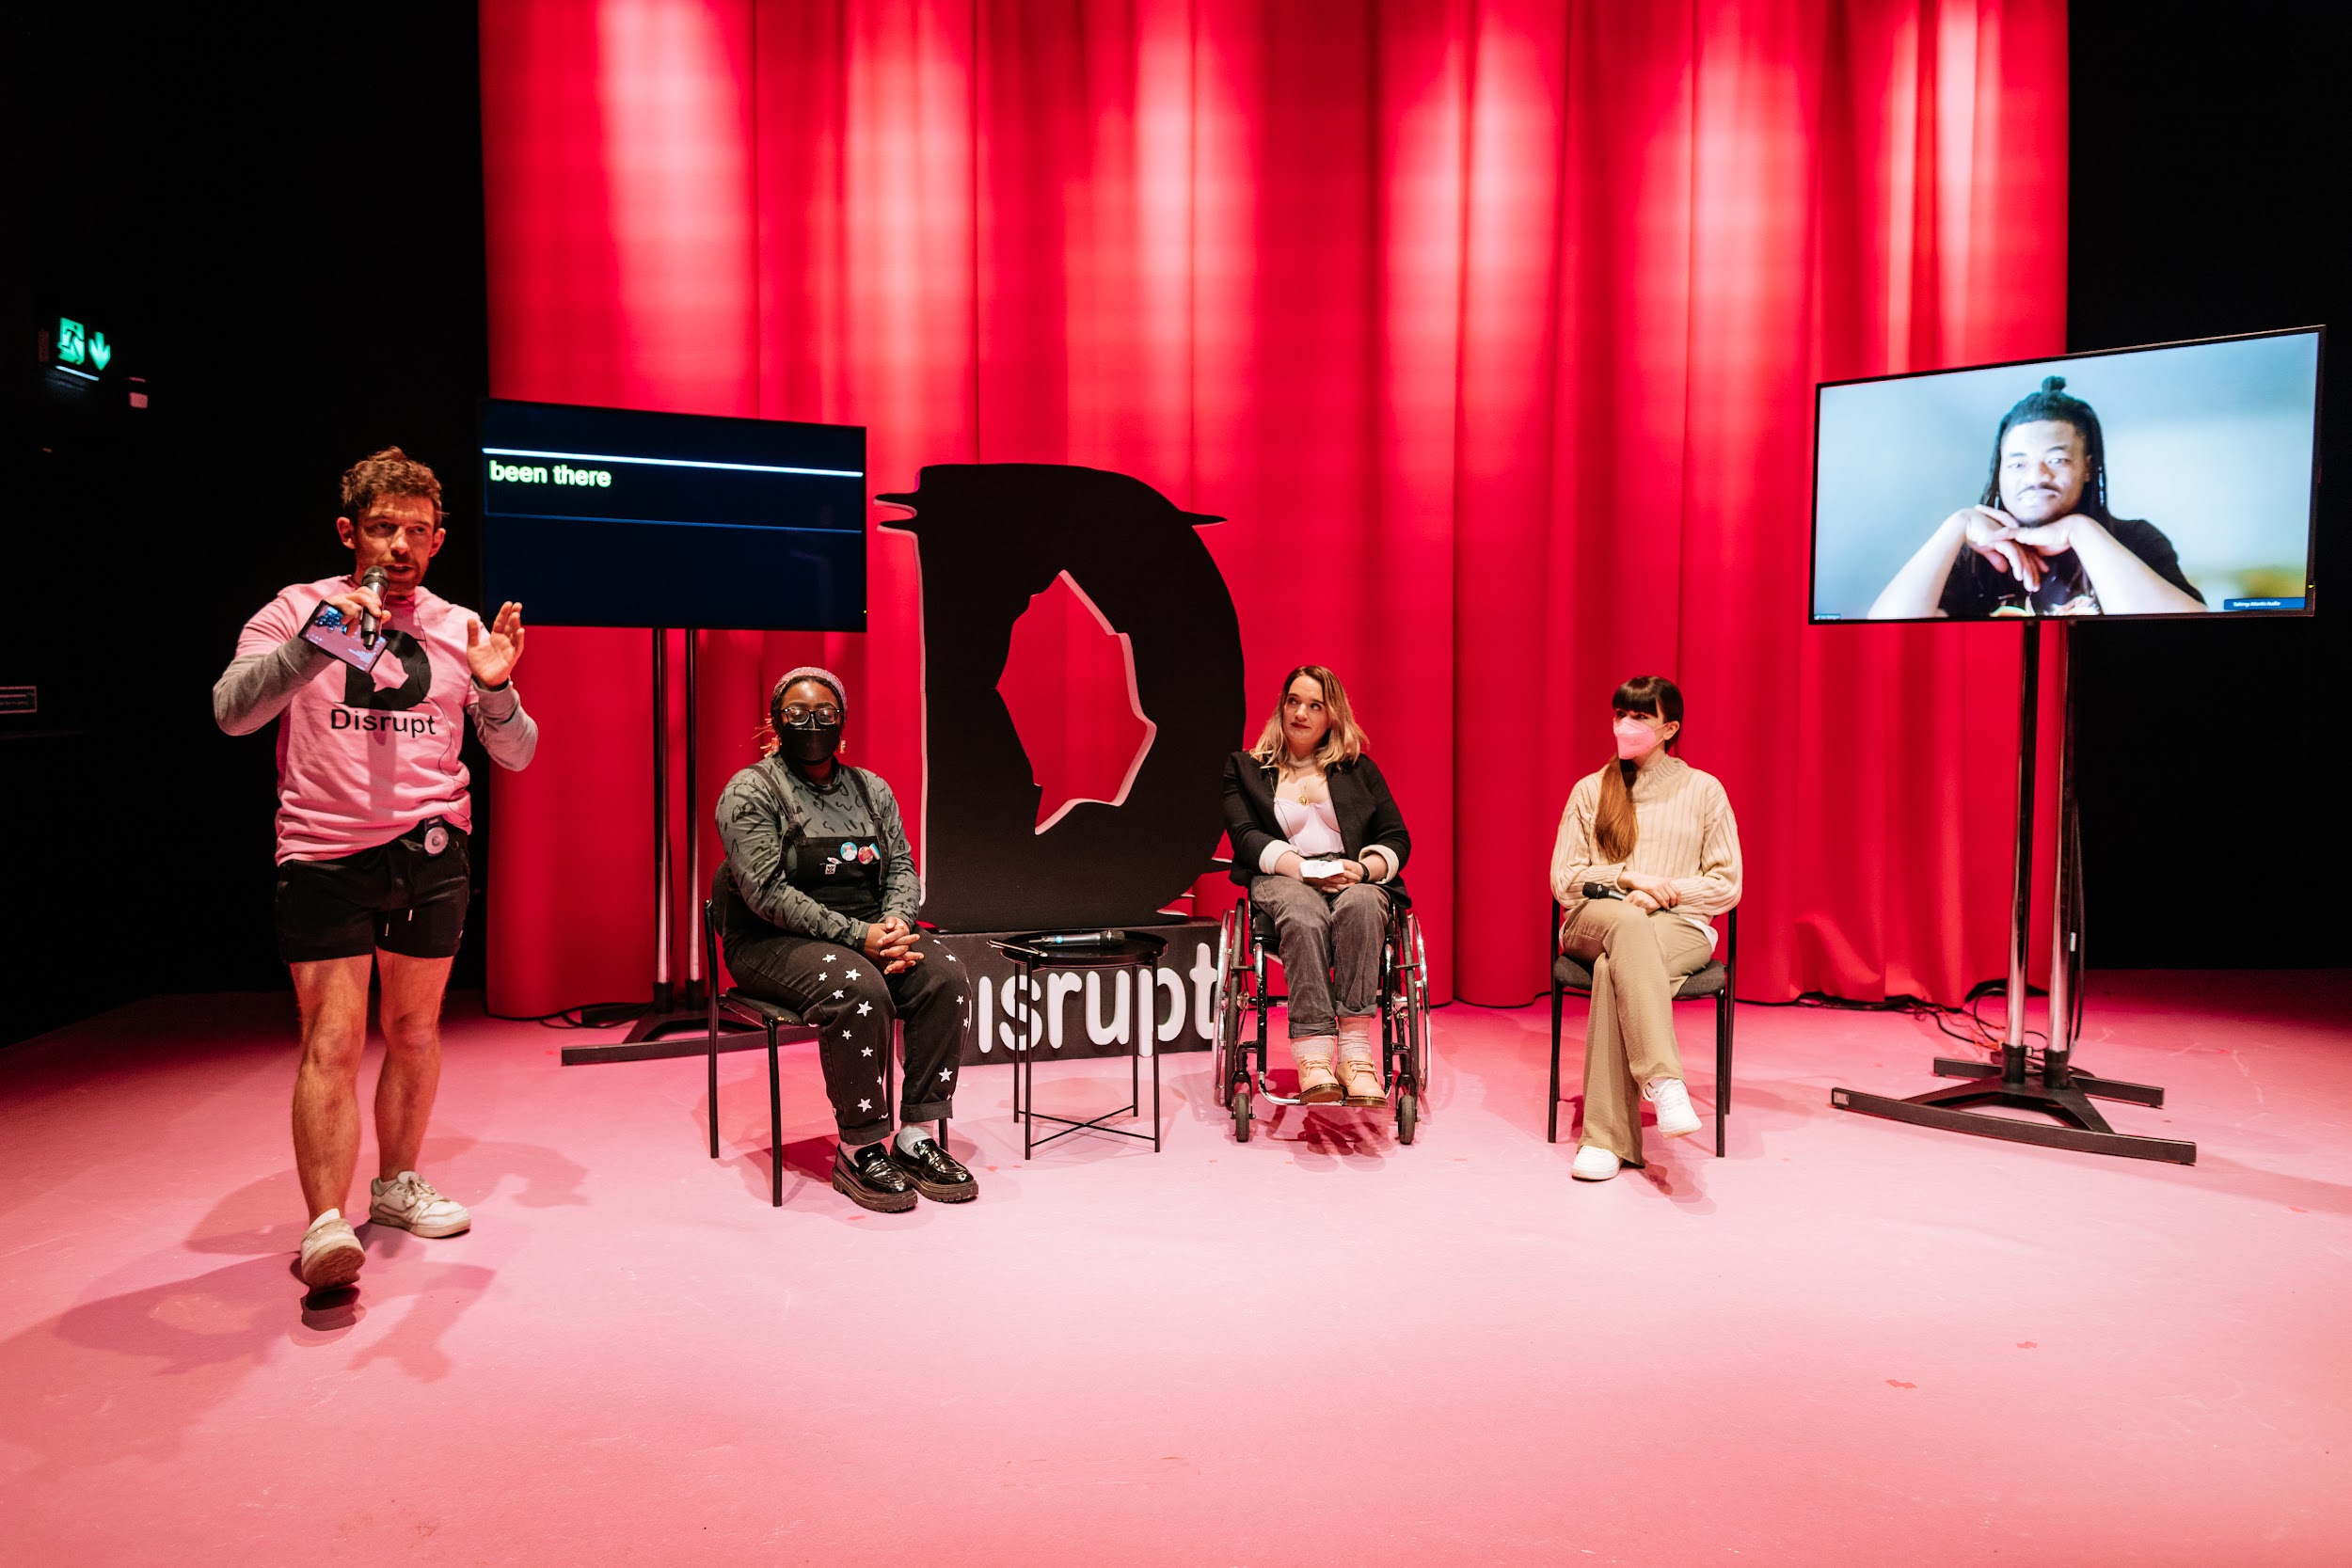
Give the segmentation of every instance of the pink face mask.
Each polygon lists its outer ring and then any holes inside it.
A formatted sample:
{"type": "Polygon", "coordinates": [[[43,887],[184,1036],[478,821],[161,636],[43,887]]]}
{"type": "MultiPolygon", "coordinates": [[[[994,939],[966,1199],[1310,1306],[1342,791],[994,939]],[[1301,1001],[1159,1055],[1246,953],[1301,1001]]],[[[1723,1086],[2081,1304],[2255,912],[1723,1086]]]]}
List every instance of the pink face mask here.
{"type": "Polygon", "coordinates": [[[1615,721],[1614,733],[1619,759],[1638,762],[1646,757],[1660,743],[1660,731],[1640,721],[1629,718],[1615,721]]]}

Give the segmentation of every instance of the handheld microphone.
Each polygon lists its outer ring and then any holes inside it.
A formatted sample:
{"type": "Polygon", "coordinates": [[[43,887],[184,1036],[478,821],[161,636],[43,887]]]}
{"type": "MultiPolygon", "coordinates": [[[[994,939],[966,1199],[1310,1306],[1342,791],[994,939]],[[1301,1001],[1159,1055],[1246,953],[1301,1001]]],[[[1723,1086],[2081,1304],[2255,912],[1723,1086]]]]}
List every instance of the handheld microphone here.
{"type": "MultiPolygon", "coordinates": [[[[380,597],[389,578],[383,565],[377,564],[368,568],[359,578],[359,586],[371,590],[380,597]]],[[[373,642],[378,637],[378,622],[376,616],[363,610],[360,619],[360,630],[363,642],[373,642]]]]}
{"type": "Polygon", "coordinates": [[[1586,881],[1582,888],[1583,896],[1589,900],[1604,898],[1623,899],[1625,895],[1622,891],[1612,885],[1597,881],[1586,881]]]}
{"type": "Polygon", "coordinates": [[[1039,947],[1106,946],[1124,941],[1125,931],[1118,929],[1105,929],[1099,931],[1044,935],[1026,939],[1024,945],[1039,947]]]}

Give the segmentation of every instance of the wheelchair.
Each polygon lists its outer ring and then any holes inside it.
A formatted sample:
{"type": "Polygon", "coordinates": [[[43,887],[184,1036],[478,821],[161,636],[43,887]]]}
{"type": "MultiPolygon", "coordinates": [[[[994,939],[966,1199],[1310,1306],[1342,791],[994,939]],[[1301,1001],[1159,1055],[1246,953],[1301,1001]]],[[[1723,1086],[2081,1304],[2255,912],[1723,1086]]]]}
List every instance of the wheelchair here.
{"type": "MultiPolygon", "coordinates": [[[[1255,1099],[1279,1106],[1301,1104],[1299,1099],[1276,1092],[1267,1072],[1268,1019],[1272,1006],[1287,999],[1268,989],[1267,950],[1276,936],[1269,921],[1261,918],[1245,894],[1220,921],[1213,1069],[1219,1105],[1230,1109],[1236,1143],[1249,1141],[1255,1099]],[[1254,1026],[1246,1022],[1245,1013],[1255,1013],[1254,1026]]],[[[1378,998],[1382,1078],[1401,1146],[1412,1144],[1425,1105],[1430,1062],[1430,1034],[1426,953],[1418,919],[1411,911],[1391,910],[1384,931],[1378,998]]]]}

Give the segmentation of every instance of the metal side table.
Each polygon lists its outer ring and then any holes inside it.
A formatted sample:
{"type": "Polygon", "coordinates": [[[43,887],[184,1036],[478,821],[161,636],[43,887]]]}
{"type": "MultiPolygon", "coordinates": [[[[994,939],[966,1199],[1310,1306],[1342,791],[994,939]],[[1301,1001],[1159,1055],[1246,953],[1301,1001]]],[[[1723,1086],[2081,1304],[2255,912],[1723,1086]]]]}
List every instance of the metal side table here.
{"type": "Polygon", "coordinates": [[[1159,962],[1167,939],[1150,932],[1129,931],[1116,941],[1076,945],[1035,944],[1060,933],[1040,932],[992,940],[991,946],[1022,967],[1021,1010],[1018,1016],[1025,1038],[1014,1069],[1014,1115],[1023,1124],[1025,1161],[1041,1145],[1079,1132],[1091,1131],[1152,1143],[1155,1152],[1162,1147],[1159,1060],[1155,1038],[1159,962]],[[1038,992],[1036,978],[1040,968],[1097,971],[1131,970],[1136,987],[1130,1011],[1131,1095],[1129,1103],[1081,1120],[1035,1111],[1033,1065],[1044,1033],[1032,1015],[1038,992]],[[1151,1046],[1152,1090],[1152,1129],[1149,1133],[1104,1125],[1110,1117],[1140,1114],[1140,1064],[1147,1043],[1151,1046]],[[1060,1129],[1039,1138],[1033,1129],[1037,1120],[1060,1124],[1060,1129]]]}

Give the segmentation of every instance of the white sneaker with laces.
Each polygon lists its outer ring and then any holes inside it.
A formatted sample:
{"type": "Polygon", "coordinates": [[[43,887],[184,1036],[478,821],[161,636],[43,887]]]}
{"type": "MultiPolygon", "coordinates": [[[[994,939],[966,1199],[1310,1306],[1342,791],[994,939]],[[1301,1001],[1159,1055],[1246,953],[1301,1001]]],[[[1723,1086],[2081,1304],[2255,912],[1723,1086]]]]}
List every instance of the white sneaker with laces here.
{"type": "Polygon", "coordinates": [[[1621,1161],[1608,1149],[1587,1145],[1579,1148],[1572,1163],[1571,1175],[1576,1180],[1599,1181],[1613,1179],[1621,1169],[1621,1161]]]}
{"type": "Polygon", "coordinates": [[[316,1290],[344,1286],[356,1279],[364,1261],[364,1251],[351,1226],[336,1209],[330,1209],[312,1220],[300,1242],[299,1273],[305,1286],[316,1290]]]}
{"type": "Polygon", "coordinates": [[[1698,1132],[1702,1123],[1690,1102],[1684,1083],[1678,1079],[1658,1078],[1645,1087],[1645,1094],[1656,1106],[1658,1130],[1664,1136],[1685,1136],[1698,1132]]]}
{"type": "Polygon", "coordinates": [[[377,1179],[371,1181],[372,1201],[371,1217],[375,1223],[400,1227],[421,1237],[437,1238],[459,1234],[470,1228],[470,1215],[463,1206],[438,1193],[431,1184],[410,1170],[402,1172],[389,1181],[377,1179]]]}

